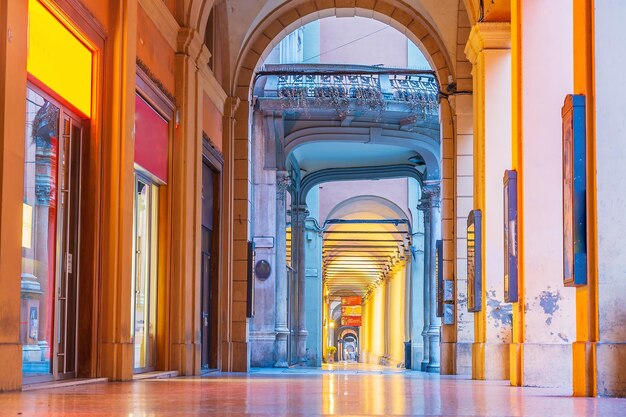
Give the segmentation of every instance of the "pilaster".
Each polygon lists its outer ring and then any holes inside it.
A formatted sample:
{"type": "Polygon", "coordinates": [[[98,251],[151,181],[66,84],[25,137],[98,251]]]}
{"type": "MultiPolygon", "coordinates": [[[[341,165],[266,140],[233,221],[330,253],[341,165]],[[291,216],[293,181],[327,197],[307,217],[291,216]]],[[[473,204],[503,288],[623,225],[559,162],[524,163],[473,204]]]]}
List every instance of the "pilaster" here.
{"type": "Polygon", "coordinates": [[[109,39],[110,45],[107,49],[106,64],[107,83],[104,87],[106,108],[103,123],[103,182],[102,235],[101,280],[99,370],[98,375],[117,381],[133,379],[133,347],[131,313],[134,295],[132,294],[133,266],[134,169],[134,123],[135,103],[137,0],[117,3],[112,12],[113,29],[109,39]]]}
{"type": "Polygon", "coordinates": [[[512,314],[511,305],[504,302],[503,276],[504,264],[502,180],[505,170],[511,168],[512,138],[511,125],[511,97],[510,22],[478,22],[472,29],[465,50],[467,56],[473,66],[474,118],[474,208],[482,210],[483,216],[482,245],[483,261],[482,311],[474,313],[474,343],[472,347],[472,375],[474,379],[509,379],[509,344],[511,340],[512,314]]]}
{"type": "Polygon", "coordinates": [[[305,206],[301,205],[294,208],[292,212],[292,221],[295,226],[295,235],[292,231],[292,234],[295,238],[295,243],[297,257],[296,262],[296,267],[298,279],[298,315],[297,338],[297,354],[298,362],[303,365],[307,363],[306,352],[306,341],[308,334],[306,327],[306,315],[305,302],[306,298],[305,291],[306,284],[305,247],[306,219],[310,213],[305,206]]]}
{"type": "Polygon", "coordinates": [[[171,368],[179,371],[181,375],[194,375],[200,372],[201,355],[200,316],[200,292],[201,284],[200,261],[200,236],[197,232],[200,228],[201,200],[201,171],[202,165],[201,136],[201,126],[202,102],[199,93],[198,59],[203,41],[195,30],[183,27],[179,30],[175,60],[175,92],[179,124],[175,132],[172,156],[172,180],[169,186],[172,187],[171,226],[172,234],[171,257],[171,368]]]}
{"type": "Polygon", "coordinates": [[[0,391],[20,390],[22,383],[22,347],[19,334],[20,316],[20,300],[21,250],[24,155],[26,86],[26,64],[28,13],[26,1],[0,0],[0,277],[0,304],[2,308],[0,326],[0,391]]]}
{"type": "Polygon", "coordinates": [[[429,260],[428,279],[430,283],[428,293],[425,294],[429,299],[429,306],[428,310],[429,320],[427,333],[429,349],[429,360],[426,370],[429,372],[439,373],[441,352],[440,348],[441,334],[441,320],[437,315],[437,305],[436,282],[437,278],[436,265],[436,241],[441,238],[441,189],[439,181],[425,181],[422,189],[424,197],[428,200],[428,205],[430,209],[430,220],[429,224],[430,228],[428,256],[429,260]]]}
{"type": "Polygon", "coordinates": [[[288,306],[287,293],[286,232],[286,195],[291,184],[291,180],[286,171],[276,171],[276,260],[275,264],[276,294],[275,308],[276,314],[276,321],[275,325],[276,339],[275,345],[276,359],[275,367],[287,367],[287,343],[289,332],[287,320],[287,312],[288,306]]]}

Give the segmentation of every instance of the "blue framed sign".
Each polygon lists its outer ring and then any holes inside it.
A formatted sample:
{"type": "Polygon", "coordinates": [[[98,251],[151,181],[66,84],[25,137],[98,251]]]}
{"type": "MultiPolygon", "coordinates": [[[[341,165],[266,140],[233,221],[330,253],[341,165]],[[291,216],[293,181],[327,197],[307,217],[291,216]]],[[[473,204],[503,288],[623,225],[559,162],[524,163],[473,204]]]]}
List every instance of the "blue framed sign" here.
{"type": "Polygon", "coordinates": [[[479,312],[482,308],[482,214],[480,210],[473,210],[468,214],[467,225],[467,280],[468,302],[468,312],[479,312]]]}
{"type": "Polygon", "coordinates": [[[565,286],[581,286],[587,284],[586,221],[586,140],[585,95],[567,95],[562,110],[562,133],[563,203],[563,280],[565,286]]]}
{"type": "Polygon", "coordinates": [[[436,240],[435,263],[435,268],[437,280],[437,306],[436,317],[444,317],[444,290],[443,267],[443,240],[436,240]]]}
{"type": "Polygon", "coordinates": [[[506,170],[503,179],[504,215],[504,296],[505,302],[518,302],[518,274],[517,219],[517,174],[515,170],[506,170]]]}

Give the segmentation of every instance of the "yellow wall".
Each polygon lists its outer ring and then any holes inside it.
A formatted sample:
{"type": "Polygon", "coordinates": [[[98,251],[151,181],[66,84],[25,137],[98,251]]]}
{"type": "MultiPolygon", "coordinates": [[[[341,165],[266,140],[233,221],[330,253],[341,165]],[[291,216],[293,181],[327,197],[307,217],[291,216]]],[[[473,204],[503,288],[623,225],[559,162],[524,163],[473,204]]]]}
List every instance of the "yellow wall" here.
{"type": "Polygon", "coordinates": [[[405,321],[405,307],[406,303],[405,290],[405,267],[394,273],[389,284],[390,288],[389,301],[389,319],[387,323],[389,327],[389,355],[393,364],[404,362],[405,321]]]}
{"type": "Polygon", "coordinates": [[[406,269],[403,265],[391,272],[388,277],[388,282],[381,284],[365,302],[363,312],[363,321],[361,329],[361,350],[363,362],[379,363],[382,356],[388,356],[388,364],[395,365],[404,361],[405,324],[406,316],[406,269]],[[387,290],[389,293],[387,298],[387,290]]]}

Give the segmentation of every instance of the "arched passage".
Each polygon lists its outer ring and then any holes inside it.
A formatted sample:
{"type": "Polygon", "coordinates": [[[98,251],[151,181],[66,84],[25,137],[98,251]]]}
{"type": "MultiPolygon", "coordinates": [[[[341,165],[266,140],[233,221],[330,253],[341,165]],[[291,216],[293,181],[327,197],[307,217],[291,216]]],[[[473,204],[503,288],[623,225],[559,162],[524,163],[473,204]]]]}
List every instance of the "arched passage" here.
{"type": "MultiPolygon", "coordinates": [[[[231,166],[233,182],[245,183],[250,181],[245,163],[251,159],[248,150],[251,145],[248,122],[250,111],[248,103],[251,84],[255,69],[272,46],[293,27],[324,15],[342,15],[347,10],[349,15],[362,14],[387,22],[400,29],[421,46],[436,70],[440,84],[457,80],[467,86],[466,80],[471,79],[468,66],[458,64],[466,60],[459,56],[454,64],[433,26],[428,24],[418,12],[403,3],[381,1],[375,2],[309,2],[291,2],[276,8],[251,31],[243,46],[237,62],[233,84],[231,90],[232,97],[227,104],[226,115],[233,140],[224,147],[231,166]]],[[[454,260],[456,242],[454,230],[456,221],[455,180],[457,171],[455,167],[458,157],[453,119],[471,120],[471,101],[465,101],[456,109],[456,99],[450,98],[451,106],[443,105],[441,110],[442,165],[440,183],[434,186],[440,194],[445,215],[442,227],[445,252],[444,273],[453,279],[456,267],[454,260]]],[[[247,202],[250,198],[246,195],[234,196],[230,209],[230,219],[247,220],[251,220],[247,202]]],[[[446,333],[448,346],[443,350],[447,356],[445,373],[455,373],[456,339],[456,330],[454,326],[446,333]]],[[[247,232],[239,226],[227,231],[231,243],[242,242],[247,239],[247,232]]],[[[245,256],[235,260],[235,264],[245,262],[245,256]]],[[[457,45],[465,45],[465,40],[460,37],[457,45]]],[[[463,135],[471,141],[471,134],[463,135]]],[[[471,172],[463,175],[471,177],[471,172]]]]}

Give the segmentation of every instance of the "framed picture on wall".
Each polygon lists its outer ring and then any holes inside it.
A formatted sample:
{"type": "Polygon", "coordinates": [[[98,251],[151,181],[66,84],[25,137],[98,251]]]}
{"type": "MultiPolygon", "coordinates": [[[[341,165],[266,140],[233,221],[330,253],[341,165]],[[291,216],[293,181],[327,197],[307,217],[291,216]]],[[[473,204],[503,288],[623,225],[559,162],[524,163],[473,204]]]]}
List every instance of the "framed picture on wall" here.
{"type": "Polygon", "coordinates": [[[436,240],[435,263],[435,270],[437,282],[437,306],[436,317],[444,317],[444,291],[443,268],[443,240],[436,240]]]}
{"type": "Polygon", "coordinates": [[[517,174],[515,170],[506,170],[504,175],[503,184],[504,210],[504,229],[504,298],[506,302],[518,302],[518,269],[517,224],[517,174]]]}
{"type": "Polygon", "coordinates": [[[473,210],[468,214],[467,225],[467,277],[468,307],[468,312],[479,312],[482,308],[482,214],[480,210],[473,210]]]}
{"type": "Polygon", "coordinates": [[[586,223],[586,148],[585,99],[584,95],[567,95],[562,110],[562,153],[563,219],[563,281],[565,286],[579,286],[587,284],[586,223]]]}

